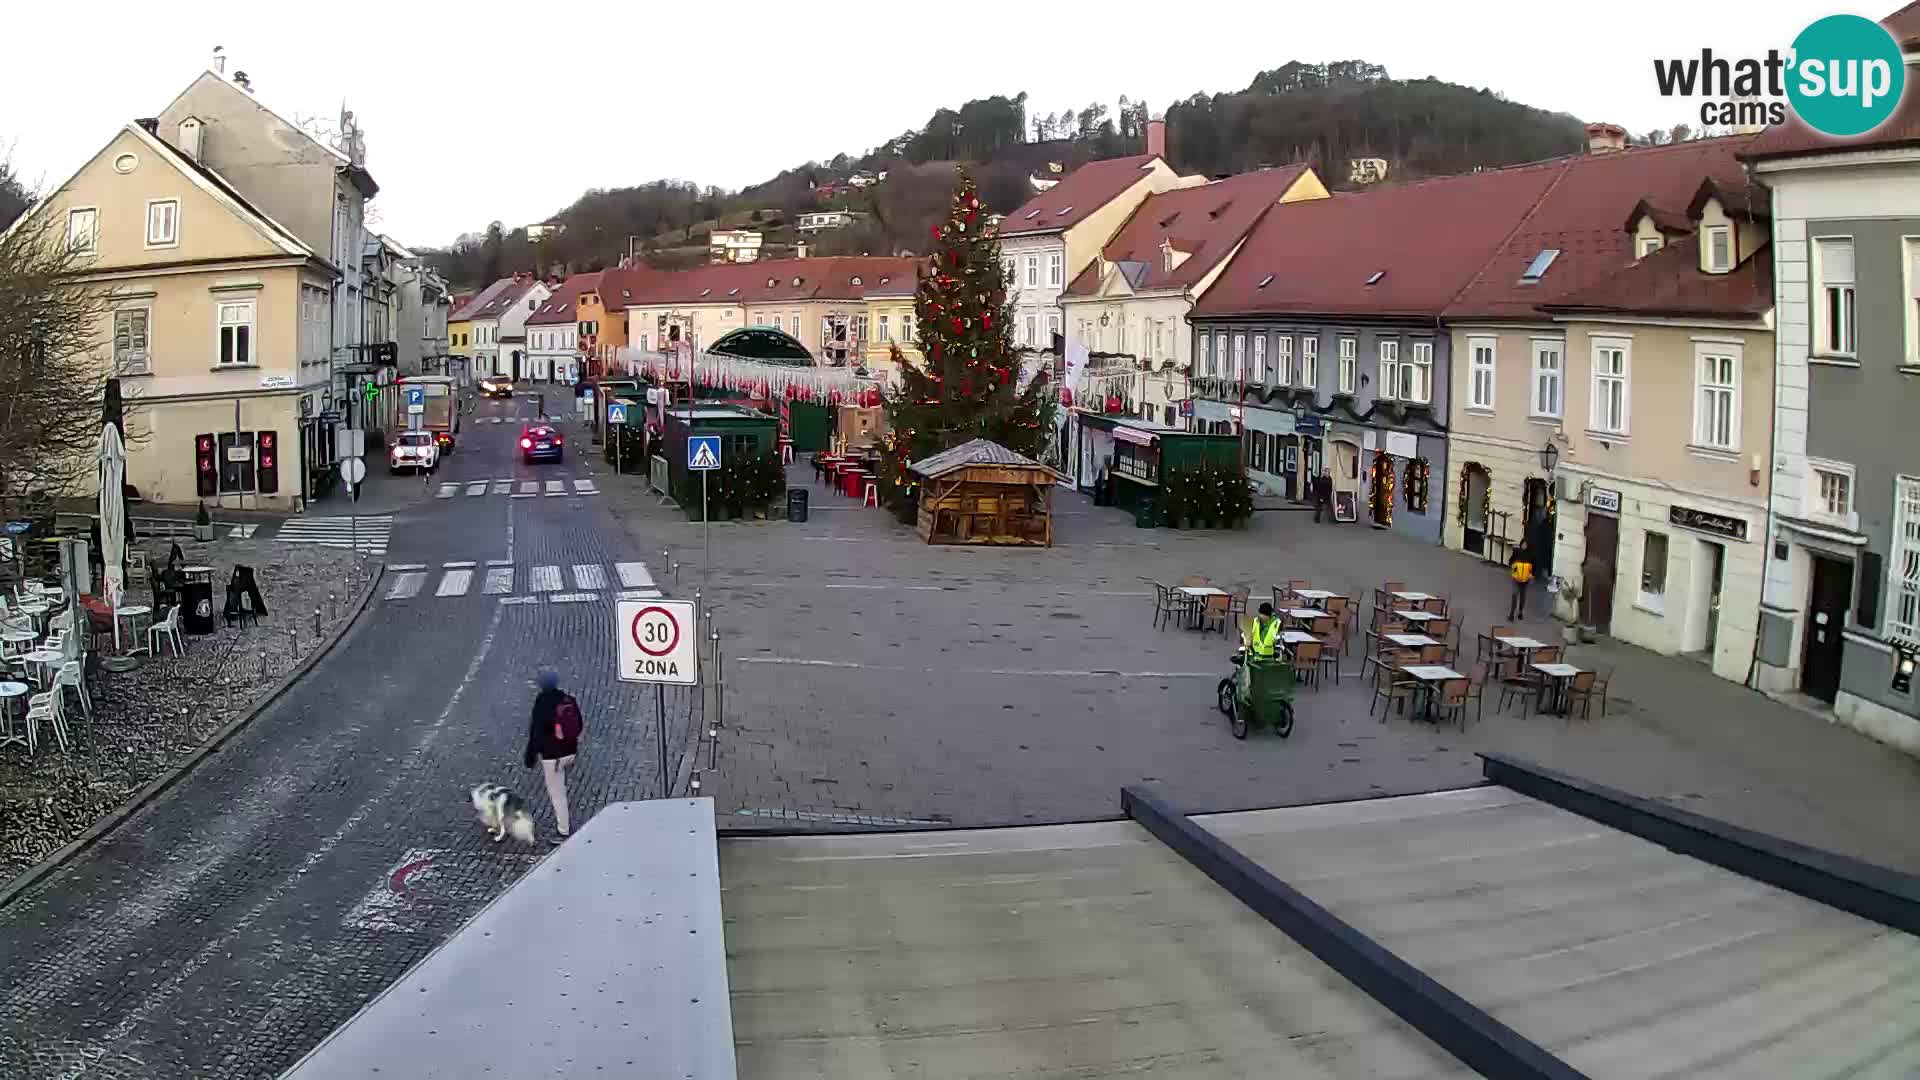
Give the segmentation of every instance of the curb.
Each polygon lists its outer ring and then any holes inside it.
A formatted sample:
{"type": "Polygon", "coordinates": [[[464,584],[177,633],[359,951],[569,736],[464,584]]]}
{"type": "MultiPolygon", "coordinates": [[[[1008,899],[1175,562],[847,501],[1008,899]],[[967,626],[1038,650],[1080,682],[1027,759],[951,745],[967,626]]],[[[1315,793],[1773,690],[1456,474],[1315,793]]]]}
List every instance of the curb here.
{"type": "Polygon", "coordinates": [[[278,700],[326,656],[361,618],[385,574],[384,561],[375,563],[374,574],[356,602],[349,618],[335,627],[328,637],[252,707],[229,723],[176,766],[158,776],[71,841],[0,885],[0,910],[6,907],[56,870],[95,844],[141,809],[158,799],[278,700]]]}

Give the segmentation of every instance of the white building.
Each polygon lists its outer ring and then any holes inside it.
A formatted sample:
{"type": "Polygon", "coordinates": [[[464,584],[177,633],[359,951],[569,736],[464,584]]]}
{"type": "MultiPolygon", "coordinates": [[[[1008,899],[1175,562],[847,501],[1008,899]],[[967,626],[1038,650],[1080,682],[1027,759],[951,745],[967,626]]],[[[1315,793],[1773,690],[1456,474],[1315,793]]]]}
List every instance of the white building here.
{"type": "Polygon", "coordinates": [[[799,215],[796,221],[796,230],[802,233],[815,232],[846,227],[855,220],[856,215],[851,212],[838,210],[804,213],[799,215]]]}
{"type": "Polygon", "coordinates": [[[536,382],[573,383],[580,359],[579,297],[600,287],[604,273],[594,272],[569,276],[526,320],[524,329],[530,362],[526,377],[536,382]]]}
{"type": "Polygon", "coordinates": [[[761,231],[748,229],[732,229],[728,230],[715,230],[709,236],[709,258],[712,263],[735,263],[756,261],[760,255],[763,237],[761,231]]]}

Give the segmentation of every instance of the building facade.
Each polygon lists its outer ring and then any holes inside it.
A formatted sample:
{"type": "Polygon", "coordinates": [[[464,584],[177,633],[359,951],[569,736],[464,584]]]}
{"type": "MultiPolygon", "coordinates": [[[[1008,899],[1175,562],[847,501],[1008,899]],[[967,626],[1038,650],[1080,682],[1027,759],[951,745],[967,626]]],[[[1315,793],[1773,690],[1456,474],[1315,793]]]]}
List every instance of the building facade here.
{"type": "Polygon", "coordinates": [[[128,404],[127,482],[154,502],[287,510],[304,506],[309,471],[324,458],[301,440],[302,422],[327,383],[328,294],[336,269],[320,254],[246,200],[230,182],[140,124],[123,128],[75,174],[21,219],[53,215],[84,259],[81,279],[102,291],[108,309],[99,328],[100,362],[120,378],[128,404]]]}
{"type": "Polygon", "coordinates": [[[763,236],[759,230],[747,229],[713,230],[709,237],[709,261],[716,263],[752,262],[759,258],[762,246],[763,236]]]}
{"type": "MultiPolygon", "coordinates": [[[[1772,472],[1771,531],[1756,668],[1759,684],[1770,691],[1798,691],[1831,708],[1835,719],[1920,754],[1920,704],[1910,675],[1920,644],[1920,459],[1907,432],[1920,401],[1920,155],[1913,145],[1920,109],[1910,93],[1891,119],[1869,136],[1837,144],[1793,123],[1770,129],[1757,140],[1748,161],[1772,194],[1778,324],[1773,445],[1763,461],[1772,472]]],[[[1913,58],[1919,26],[1900,26],[1898,14],[1886,22],[1913,58]]],[[[1908,80],[1920,74],[1910,58],[1908,80]]]]}
{"type": "Polygon", "coordinates": [[[580,310],[581,296],[596,292],[600,288],[603,272],[572,275],[564,280],[527,320],[524,328],[529,360],[528,378],[537,383],[557,383],[570,384],[575,381],[582,358],[580,348],[580,329],[584,322],[580,310]]]}

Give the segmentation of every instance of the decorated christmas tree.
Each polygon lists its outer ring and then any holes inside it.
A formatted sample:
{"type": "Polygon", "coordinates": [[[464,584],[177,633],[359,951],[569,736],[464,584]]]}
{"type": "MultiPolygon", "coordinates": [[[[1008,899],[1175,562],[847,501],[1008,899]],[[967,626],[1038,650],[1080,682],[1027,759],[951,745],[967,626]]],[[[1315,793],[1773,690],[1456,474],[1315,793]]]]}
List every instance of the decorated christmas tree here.
{"type": "Polygon", "coordinates": [[[988,227],[974,181],[962,171],[947,222],[934,229],[935,245],[917,285],[916,324],[923,362],[906,358],[896,348],[892,356],[902,379],[883,402],[889,426],[881,496],[902,520],[912,521],[918,486],[907,465],[977,437],[1037,459],[1052,430],[1056,396],[1044,366],[1022,387],[1019,356],[1013,343],[1009,285],[1001,266],[999,245],[988,227]]]}

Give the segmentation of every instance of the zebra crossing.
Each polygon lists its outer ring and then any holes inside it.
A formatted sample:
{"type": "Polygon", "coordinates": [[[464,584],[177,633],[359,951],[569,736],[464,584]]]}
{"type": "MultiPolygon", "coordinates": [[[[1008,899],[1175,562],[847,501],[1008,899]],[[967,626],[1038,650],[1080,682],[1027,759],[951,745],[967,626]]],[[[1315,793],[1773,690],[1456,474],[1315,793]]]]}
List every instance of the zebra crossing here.
{"type": "Polygon", "coordinates": [[[435,498],[439,499],[472,498],[491,496],[506,496],[516,499],[551,497],[577,497],[596,496],[600,493],[595,481],[589,478],[571,478],[536,480],[518,480],[510,478],[489,478],[468,481],[444,482],[438,485],[435,498]]]}
{"type": "Polygon", "coordinates": [[[278,526],[273,538],[281,543],[313,545],[355,550],[376,555],[385,555],[390,541],[393,521],[393,515],[348,515],[336,516],[291,518],[278,526]]]}
{"type": "Polygon", "coordinates": [[[437,566],[421,563],[389,565],[389,583],[384,597],[387,601],[436,600],[460,598],[476,594],[495,598],[502,604],[552,603],[557,604],[585,603],[614,598],[652,599],[663,595],[646,564],[639,561],[613,562],[610,577],[605,563],[515,565],[493,559],[484,568],[471,561],[444,562],[437,566]]]}

